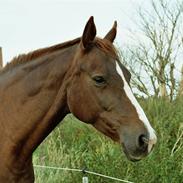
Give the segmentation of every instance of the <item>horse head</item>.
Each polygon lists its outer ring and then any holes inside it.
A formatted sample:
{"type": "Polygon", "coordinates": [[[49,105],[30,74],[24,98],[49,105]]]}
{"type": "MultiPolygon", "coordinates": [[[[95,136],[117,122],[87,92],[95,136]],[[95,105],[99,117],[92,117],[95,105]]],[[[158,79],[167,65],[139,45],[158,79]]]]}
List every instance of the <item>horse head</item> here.
{"type": "Polygon", "coordinates": [[[115,21],[112,28],[103,39],[96,37],[96,29],[93,18],[91,17],[86,25],[75,55],[72,71],[72,76],[71,76],[67,91],[67,101],[70,112],[74,114],[81,121],[91,124],[98,130],[115,141],[119,142],[122,146],[125,153],[129,160],[136,161],[141,159],[150,153],[157,140],[157,138],[154,130],[151,126],[143,110],[139,104],[131,90],[129,82],[131,77],[130,73],[124,65],[120,62],[116,51],[113,45],[113,42],[116,36],[117,28],[117,24],[115,21]]]}

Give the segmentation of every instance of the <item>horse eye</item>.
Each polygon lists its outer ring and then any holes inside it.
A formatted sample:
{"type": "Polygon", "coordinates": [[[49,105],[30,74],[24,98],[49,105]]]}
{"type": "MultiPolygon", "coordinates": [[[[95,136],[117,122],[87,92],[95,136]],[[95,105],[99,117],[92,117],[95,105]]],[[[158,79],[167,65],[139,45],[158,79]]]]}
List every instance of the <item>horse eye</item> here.
{"type": "Polygon", "coordinates": [[[96,76],[94,77],[93,78],[93,79],[97,85],[101,85],[106,83],[106,81],[104,77],[102,76],[96,76]]]}

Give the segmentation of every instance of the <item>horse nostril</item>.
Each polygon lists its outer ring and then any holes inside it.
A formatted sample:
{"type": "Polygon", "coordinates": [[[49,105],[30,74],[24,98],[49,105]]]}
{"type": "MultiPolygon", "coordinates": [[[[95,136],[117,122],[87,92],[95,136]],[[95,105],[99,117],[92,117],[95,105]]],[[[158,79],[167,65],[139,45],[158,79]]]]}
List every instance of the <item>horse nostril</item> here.
{"type": "Polygon", "coordinates": [[[144,150],[142,151],[146,151],[147,150],[149,141],[147,136],[143,134],[139,136],[138,141],[138,145],[139,149],[144,150]]]}

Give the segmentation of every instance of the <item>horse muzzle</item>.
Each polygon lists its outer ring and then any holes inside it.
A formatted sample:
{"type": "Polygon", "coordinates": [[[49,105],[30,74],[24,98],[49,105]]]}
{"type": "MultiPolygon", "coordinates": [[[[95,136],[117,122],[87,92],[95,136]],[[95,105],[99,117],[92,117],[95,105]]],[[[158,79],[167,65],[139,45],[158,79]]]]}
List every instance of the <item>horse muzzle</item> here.
{"type": "Polygon", "coordinates": [[[133,140],[127,140],[122,143],[123,150],[129,160],[134,162],[142,159],[148,155],[152,150],[157,140],[158,139],[149,139],[147,135],[141,135],[137,137],[135,141],[133,140]]]}

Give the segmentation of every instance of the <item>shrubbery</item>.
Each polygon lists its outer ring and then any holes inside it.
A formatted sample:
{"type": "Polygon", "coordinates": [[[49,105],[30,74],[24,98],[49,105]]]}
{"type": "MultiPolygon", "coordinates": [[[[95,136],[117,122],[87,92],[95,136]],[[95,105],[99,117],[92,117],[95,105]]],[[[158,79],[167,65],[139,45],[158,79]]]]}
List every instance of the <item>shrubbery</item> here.
{"type": "MultiPolygon", "coordinates": [[[[134,163],[128,161],[123,153],[121,153],[121,147],[99,133],[90,126],[80,122],[70,115],[56,128],[34,154],[34,164],[74,168],[79,168],[81,169],[86,166],[89,170],[116,177],[138,183],[181,183],[183,180],[183,136],[180,135],[183,133],[183,99],[178,99],[171,103],[167,101],[158,99],[151,98],[151,99],[140,101],[153,127],[157,130],[158,142],[152,154],[140,162],[134,163]]],[[[58,183],[62,182],[67,183],[78,183],[82,182],[82,174],[78,172],[61,171],[35,168],[36,180],[37,183],[58,183]]],[[[115,183],[115,181],[91,175],[88,175],[90,183],[115,183]]]]}

